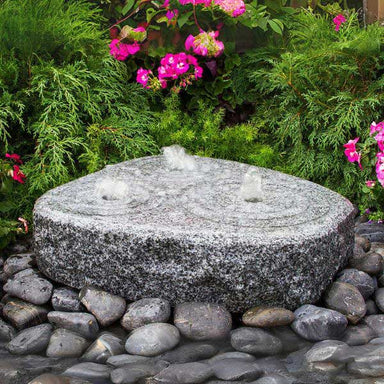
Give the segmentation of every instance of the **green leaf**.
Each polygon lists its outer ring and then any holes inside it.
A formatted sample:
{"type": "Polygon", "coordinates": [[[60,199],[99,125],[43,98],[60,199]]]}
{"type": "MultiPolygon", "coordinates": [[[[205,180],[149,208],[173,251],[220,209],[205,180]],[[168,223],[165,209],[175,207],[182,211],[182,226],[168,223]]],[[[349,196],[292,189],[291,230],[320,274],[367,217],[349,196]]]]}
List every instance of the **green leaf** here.
{"type": "Polygon", "coordinates": [[[280,20],[276,19],[272,19],[267,21],[272,30],[280,35],[282,35],[283,29],[284,27],[280,20]]]}
{"type": "Polygon", "coordinates": [[[178,24],[179,28],[183,27],[186,23],[190,17],[193,13],[193,11],[191,11],[183,14],[178,17],[178,24]]]}
{"type": "Polygon", "coordinates": [[[135,0],[127,0],[125,6],[123,7],[121,12],[124,17],[132,8],[135,2],[135,0]]]}

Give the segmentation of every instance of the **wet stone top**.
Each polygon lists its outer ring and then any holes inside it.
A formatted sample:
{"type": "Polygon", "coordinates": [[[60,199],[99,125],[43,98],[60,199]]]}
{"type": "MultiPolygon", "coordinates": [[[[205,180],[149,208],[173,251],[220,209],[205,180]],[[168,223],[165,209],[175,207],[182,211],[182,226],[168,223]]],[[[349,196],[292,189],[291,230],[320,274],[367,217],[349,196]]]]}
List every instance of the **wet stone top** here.
{"type": "Polygon", "coordinates": [[[99,231],[120,231],[128,233],[160,233],[176,237],[188,235],[196,241],[206,239],[210,241],[224,239],[257,241],[263,243],[278,237],[280,244],[305,237],[326,235],[330,230],[335,230],[341,217],[345,217],[351,214],[353,207],[349,201],[336,193],[316,184],[298,178],[274,171],[229,161],[198,157],[193,157],[195,166],[190,169],[171,169],[165,156],[154,156],[129,161],[110,166],[100,171],[54,189],[45,194],[37,202],[35,210],[41,215],[54,220],[99,231]],[[245,175],[251,168],[262,178],[262,201],[254,202],[245,201],[240,192],[245,175]]]}

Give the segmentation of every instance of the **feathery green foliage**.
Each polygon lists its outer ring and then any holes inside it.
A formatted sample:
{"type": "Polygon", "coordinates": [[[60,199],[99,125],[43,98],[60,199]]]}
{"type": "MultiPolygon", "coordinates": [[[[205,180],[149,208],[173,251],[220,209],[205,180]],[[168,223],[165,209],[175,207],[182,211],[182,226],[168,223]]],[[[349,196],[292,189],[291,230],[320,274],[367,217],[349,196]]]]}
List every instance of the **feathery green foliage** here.
{"type": "Polygon", "coordinates": [[[148,133],[148,127],[153,121],[144,89],[135,84],[129,83],[130,75],[126,65],[115,60],[109,56],[107,43],[101,31],[102,15],[85,0],[43,0],[26,1],[21,0],[0,0],[0,91],[0,157],[4,156],[6,152],[20,154],[25,162],[22,168],[27,177],[25,186],[21,187],[15,180],[11,194],[0,190],[0,202],[14,201],[13,208],[1,214],[5,221],[23,215],[29,219],[35,199],[47,190],[81,175],[98,170],[107,164],[157,152],[157,147],[148,133]]]}
{"type": "Polygon", "coordinates": [[[343,144],[355,136],[366,137],[369,132],[368,127],[372,121],[381,121],[384,116],[384,78],[383,74],[384,60],[384,29],[377,24],[371,25],[364,29],[359,27],[355,13],[350,16],[339,32],[335,31],[330,18],[304,10],[293,19],[289,32],[289,39],[286,45],[277,50],[276,48],[257,50],[248,55],[236,76],[235,83],[240,96],[254,101],[258,104],[252,121],[261,131],[270,135],[270,139],[277,151],[282,155],[278,169],[318,182],[364,204],[376,204],[381,205],[382,201],[373,202],[370,196],[363,194],[361,188],[370,170],[361,171],[349,163],[343,153],[343,144]]]}

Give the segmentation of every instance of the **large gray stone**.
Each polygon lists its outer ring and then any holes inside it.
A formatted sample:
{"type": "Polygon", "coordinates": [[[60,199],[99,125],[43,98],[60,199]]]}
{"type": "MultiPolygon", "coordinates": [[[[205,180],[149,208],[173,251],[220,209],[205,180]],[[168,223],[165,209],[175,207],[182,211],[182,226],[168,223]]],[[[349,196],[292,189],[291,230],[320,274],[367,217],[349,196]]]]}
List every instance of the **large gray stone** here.
{"type": "Polygon", "coordinates": [[[160,356],[159,355],[159,359],[171,363],[182,363],[195,362],[201,360],[208,359],[215,355],[218,351],[217,347],[212,344],[200,342],[201,343],[190,343],[182,345],[178,347],[171,351],[165,353],[160,356]]]}
{"type": "Polygon", "coordinates": [[[148,324],[134,330],[130,335],[126,341],[125,347],[127,352],[130,354],[145,356],[155,356],[172,349],[180,342],[180,334],[177,328],[171,324],[163,323],[151,323],[153,324],[148,324]]]}
{"type": "Polygon", "coordinates": [[[73,366],[67,369],[64,373],[64,375],[88,380],[95,384],[103,384],[108,383],[110,375],[111,368],[105,365],[89,362],[85,363],[81,363],[73,366]]]}
{"type": "Polygon", "coordinates": [[[353,228],[354,209],[351,203],[336,193],[310,182],[274,171],[229,161],[196,157],[188,160],[188,166],[195,160],[195,170],[179,170],[169,166],[164,155],[138,159],[114,165],[48,192],[37,201],[34,212],[35,236],[35,247],[39,268],[53,280],[81,289],[85,284],[94,284],[105,290],[132,300],[161,295],[172,304],[191,301],[216,302],[235,312],[244,311],[256,305],[275,306],[293,309],[304,303],[316,301],[339,269],[344,266],[352,252],[354,239],[353,228]],[[239,191],[248,170],[261,174],[263,194],[260,202],[245,201],[239,191]]]}
{"type": "Polygon", "coordinates": [[[356,287],[360,292],[365,299],[367,299],[374,293],[375,289],[375,285],[373,280],[371,276],[364,272],[360,271],[356,269],[344,269],[341,273],[337,280],[337,281],[350,284],[356,287]]]}
{"type": "Polygon", "coordinates": [[[53,307],[55,311],[79,312],[86,310],[81,303],[79,297],[78,292],[70,288],[64,287],[62,288],[58,288],[54,290],[52,295],[51,302],[53,307]]]}
{"type": "Polygon", "coordinates": [[[313,306],[315,305],[305,305],[295,310],[295,319],[291,326],[296,333],[302,337],[310,341],[320,341],[330,339],[337,339],[342,338],[348,324],[348,321],[346,317],[340,313],[334,310],[313,306]]]}
{"type": "MultiPolygon", "coordinates": [[[[111,381],[115,384],[133,384],[137,382],[144,382],[145,377],[153,376],[157,374],[169,365],[163,361],[157,362],[143,362],[133,363],[127,364],[111,371],[111,381]]],[[[149,380],[149,382],[154,382],[154,380],[149,380]]],[[[175,384],[175,382],[171,383],[175,384]]]]}
{"type": "Polygon", "coordinates": [[[40,325],[23,330],[12,339],[7,345],[7,349],[10,353],[18,355],[37,354],[45,351],[49,342],[52,332],[52,324],[42,324],[40,325]]]}
{"type": "Polygon", "coordinates": [[[189,302],[187,303],[178,304],[175,309],[174,318],[174,324],[179,330],[181,334],[190,339],[195,340],[203,340],[222,339],[228,336],[232,326],[232,318],[230,313],[222,305],[206,303],[189,302]]]}

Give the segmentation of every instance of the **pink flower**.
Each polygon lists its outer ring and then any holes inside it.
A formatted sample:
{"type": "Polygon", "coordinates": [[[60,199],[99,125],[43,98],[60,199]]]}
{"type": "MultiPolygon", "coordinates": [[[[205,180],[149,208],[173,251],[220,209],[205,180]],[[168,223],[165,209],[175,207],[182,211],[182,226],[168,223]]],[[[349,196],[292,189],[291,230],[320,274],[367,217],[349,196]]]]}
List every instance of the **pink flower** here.
{"type": "Polygon", "coordinates": [[[25,233],[28,233],[29,228],[28,227],[28,221],[21,217],[19,217],[18,220],[19,221],[23,224],[25,233]]]}
{"type": "Polygon", "coordinates": [[[377,153],[377,157],[378,159],[376,163],[376,173],[378,180],[383,187],[384,187],[384,153],[377,153]]]}
{"type": "Polygon", "coordinates": [[[372,180],[367,180],[365,183],[368,188],[373,188],[375,186],[376,182],[372,180]]]}
{"type": "Polygon", "coordinates": [[[179,13],[180,12],[176,9],[172,10],[168,10],[166,14],[166,16],[168,20],[172,20],[172,19],[177,17],[179,13]]]}
{"type": "Polygon", "coordinates": [[[380,122],[376,124],[376,122],[372,122],[371,126],[370,127],[370,133],[371,137],[374,133],[384,131],[384,122],[380,122]]]}
{"type": "Polygon", "coordinates": [[[384,151],[384,132],[382,131],[381,131],[375,136],[375,140],[376,140],[379,147],[380,151],[384,151]]]}
{"type": "Polygon", "coordinates": [[[129,44],[121,43],[119,39],[113,39],[109,45],[110,49],[110,54],[116,59],[120,61],[122,61],[126,60],[129,55],[133,55],[139,51],[140,49],[140,45],[136,42],[132,43],[134,44],[129,44]]]}
{"type": "Polygon", "coordinates": [[[342,24],[346,22],[346,18],[342,14],[338,14],[333,20],[333,22],[335,26],[335,31],[339,31],[341,24],[342,24]]]}
{"type": "Polygon", "coordinates": [[[195,69],[195,77],[196,79],[201,78],[202,78],[203,72],[203,68],[200,66],[196,66],[195,69]]]}
{"type": "Polygon", "coordinates": [[[5,156],[5,157],[10,159],[14,161],[19,164],[23,164],[22,160],[21,159],[20,155],[16,154],[10,154],[6,153],[5,156]]]}
{"type": "Polygon", "coordinates": [[[145,28],[141,26],[138,27],[132,30],[135,32],[146,32],[145,28]]]}
{"type": "Polygon", "coordinates": [[[246,10],[245,4],[243,0],[214,0],[214,4],[218,6],[226,13],[232,17],[237,17],[244,13],[246,10]]]}
{"type": "Polygon", "coordinates": [[[141,84],[146,88],[148,84],[149,78],[149,76],[152,72],[150,70],[146,70],[142,68],[140,68],[137,72],[137,74],[136,81],[141,84]]]}
{"type": "Polygon", "coordinates": [[[21,168],[17,165],[14,165],[13,167],[13,171],[11,171],[11,175],[14,180],[19,182],[20,183],[24,184],[25,181],[24,180],[26,177],[20,169],[21,168]]]}
{"type": "Polygon", "coordinates": [[[224,50],[224,44],[220,41],[215,39],[219,36],[219,31],[203,32],[194,37],[194,36],[190,35],[188,36],[185,42],[185,46],[186,50],[192,49],[194,53],[199,55],[204,56],[216,57],[222,54],[224,50]]]}
{"type": "Polygon", "coordinates": [[[362,169],[361,162],[361,154],[357,152],[356,148],[356,144],[359,140],[359,138],[357,138],[353,140],[349,140],[347,144],[342,145],[346,148],[344,152],[350,162],[354,162],[356,161],[361,169],[362,169]]]}
{"type": "Polygon", "coordinates": [[[212,0],[179,0],[179,1],[181,5],[192,4],[196,5],[200,4],[206,7],[209,7],[211,4],[212,0]]]}

